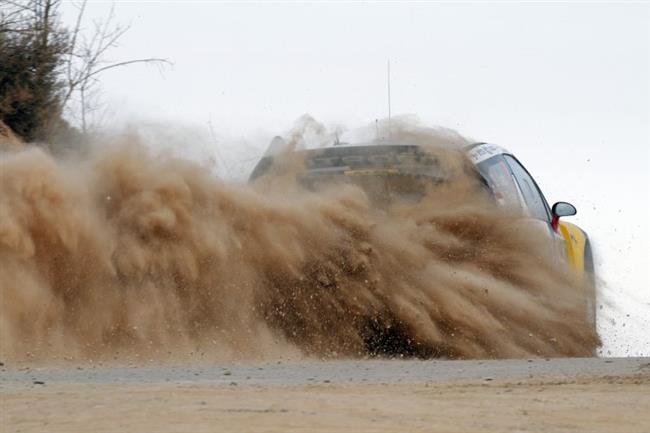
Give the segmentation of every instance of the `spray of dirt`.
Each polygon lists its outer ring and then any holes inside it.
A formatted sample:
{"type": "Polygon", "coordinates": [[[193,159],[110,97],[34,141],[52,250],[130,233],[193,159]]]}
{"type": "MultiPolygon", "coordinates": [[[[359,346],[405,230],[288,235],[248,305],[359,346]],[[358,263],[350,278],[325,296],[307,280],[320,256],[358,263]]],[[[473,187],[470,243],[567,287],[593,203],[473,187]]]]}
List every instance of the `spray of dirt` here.
{"type": "Polygon", "coordinates": [[[284,356],[361,357],[377,355],[462,358],[591,355],[599,341],[585,315],[582,283],[563,271],[548,253],[548,240],[521,218],[495,208],[464,172],[467,162],[451,138],[423,131],[402,130],[411,140],[430,147],[454,174],[454,180],[429,190],[421,202],[374,208],[362,190],[351,185],[306,192],[285,176],[275,183],[267,179],[249,186],[221,181],[196,164],[171,157],[156,156],[135,142],[112,146],[81,162],[59,161],[35,148],[0,156],[0,355],[4,360],[107,359],[160,359],[198,356],[223,359],[264,358],[284,356]]]}
{"type": "Polygon", "coordinates": [[[13,151],[21,149],[23,146],[22,140],[19,139],[7,125],[0,119],[0,152],[5,151],[13,151]]]}

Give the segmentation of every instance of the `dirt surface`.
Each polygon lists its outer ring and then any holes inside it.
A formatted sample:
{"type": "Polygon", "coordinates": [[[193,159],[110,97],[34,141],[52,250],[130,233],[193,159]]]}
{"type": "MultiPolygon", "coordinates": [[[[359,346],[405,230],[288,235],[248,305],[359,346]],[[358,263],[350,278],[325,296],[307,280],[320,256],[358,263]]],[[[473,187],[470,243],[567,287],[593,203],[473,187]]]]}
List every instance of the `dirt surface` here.
{"type": "Polygon", "coordinates": [[[169,432],[256,431],[425,431],[464,432],[468,431],[503,432],[541,431],[552,432],[650,432],[650,358],[589,359],[544,359],[493,361],[362,361],[265,363],[212,366],[105,368],[3,368],[1,378],[2,432],[143,431],[169,432]]]}

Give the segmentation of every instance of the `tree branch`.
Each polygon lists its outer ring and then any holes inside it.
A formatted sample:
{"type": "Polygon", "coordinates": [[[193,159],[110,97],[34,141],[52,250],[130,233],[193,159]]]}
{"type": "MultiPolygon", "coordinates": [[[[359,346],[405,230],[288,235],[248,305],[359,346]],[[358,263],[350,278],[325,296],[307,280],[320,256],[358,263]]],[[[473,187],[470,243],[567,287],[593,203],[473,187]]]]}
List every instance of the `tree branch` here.
{"type": "Polygon", "coordinates": [[[148,58],[146,59],[138,59],[120,62],[109,65],[98,69],[86,76],[86,78],[90,78],[102,72],[115,68],[137,63],[163,63],[167,65],[173,65],[173,63],[166,59],[160,58],[148,58]]]}

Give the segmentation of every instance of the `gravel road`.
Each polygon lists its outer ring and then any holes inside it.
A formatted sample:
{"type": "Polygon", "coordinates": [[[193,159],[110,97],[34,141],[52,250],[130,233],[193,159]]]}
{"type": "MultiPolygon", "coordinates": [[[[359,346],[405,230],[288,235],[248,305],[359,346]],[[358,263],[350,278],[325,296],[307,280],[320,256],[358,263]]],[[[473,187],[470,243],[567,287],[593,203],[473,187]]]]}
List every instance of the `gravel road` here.
{"type": "Polygon", "coordinates": [[[92,366],[57,368],[34,368],[24,367],[17,369],[6,366],[0,370],[0,386],[4,387],[41,381],[54,384],[58,383],[103,384],[136,383],[144,384],[189,382],[216,385],[227,385],[234,381],[242,385],[303,385],[315,383],[362,383],[366,384],[443,382],[459,380],[503,379],[514,380],[529,378],[560,377],[574,377],[580,375],[627,375],[650,370],[650,358],[557,358],[553,359],[531,358],[533,359],[468,361],[434,360],[430,361],[395,360],[272,362],[264,363],[244,363],[215,365],[110,367],[92,366]]]}
{"type": "Polygon", "coordinates": [[[296,432],[358,431],[501,432],[543,431],[548,432],[650,432],[650,358],[550,359],[464,361],[427,361],[389,360],[238,363],[218,365],[110,367],[95,366],[43,368],[4,366],[0,368],[1,432],[71,432],[91,430],[95,433],[118,431],[195,432],[235,431],[296,432]]]}

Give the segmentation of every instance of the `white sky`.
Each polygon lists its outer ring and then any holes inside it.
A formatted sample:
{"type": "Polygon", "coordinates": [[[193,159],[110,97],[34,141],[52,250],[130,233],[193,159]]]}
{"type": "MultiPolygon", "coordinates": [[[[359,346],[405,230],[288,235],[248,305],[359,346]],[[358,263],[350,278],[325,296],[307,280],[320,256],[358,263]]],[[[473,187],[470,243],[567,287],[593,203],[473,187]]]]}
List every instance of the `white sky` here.
{"type": "MultiPolygon", "coordinates": [[[[108,72],[101,77],[112,124],[142,119],[206,129],[210,118],[221,141],[231,136],[266,143],[272,136],[286,131],[301,114],[308,113],[326,124],[362,126],[386,115],[386,59],[391,58],[393,114],[416,114],[424,124],[446,126],[474,139],[499,144],[512,150],[533,174],[549,201],[572,201],[580,213],[572,220],[588,231],[595,243],[598,270],[605,281],[610,302],[618,303],[637,321],[627,325],[647,328],[634,336],[616,328],[619,340],[639,340],[634,349],[615,348],[615,354],[650,352],[650,4],[520,3],[314,4],[221,4],[214,2],[137,2],[116,2],[116,20],[133,26],[109,56],[116,61],[150,56],[169,58],[175,65],[161,74],[156,67],[139,65],[108,72]]],[[[89,18],[106,16],[111,3],[91,2],[88,9],[89,18]]],[[[261,149],[254,147],[229,153],[248,159],[261,149]]],[[[72,22],[75,9],[70,3],[63,5],[64,20],[72,22]]]]}

